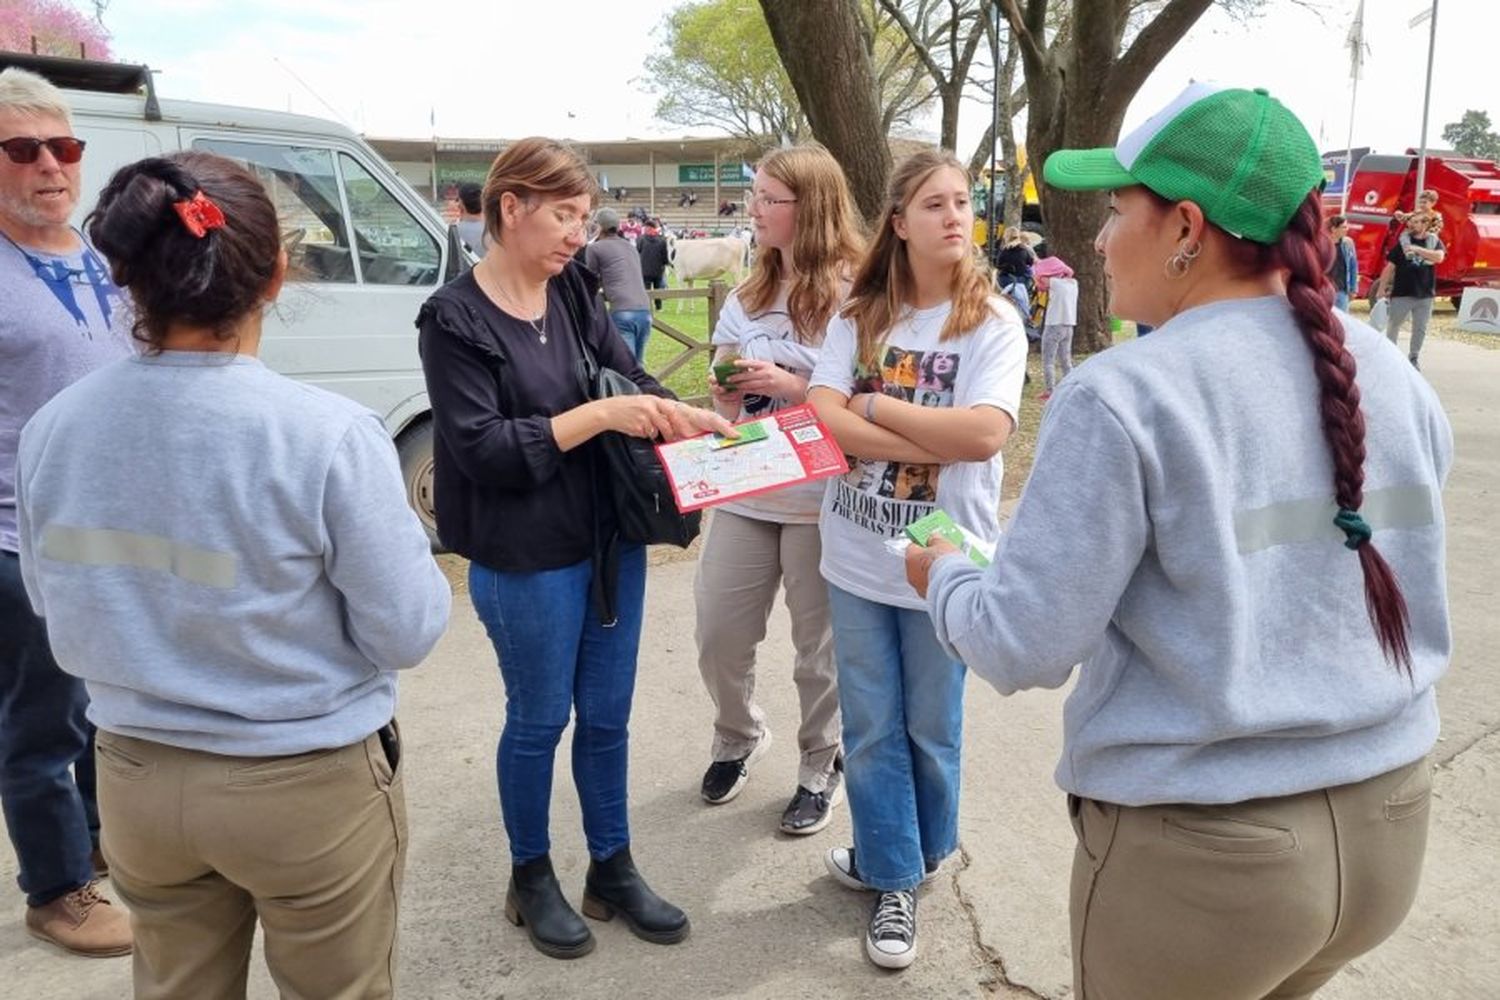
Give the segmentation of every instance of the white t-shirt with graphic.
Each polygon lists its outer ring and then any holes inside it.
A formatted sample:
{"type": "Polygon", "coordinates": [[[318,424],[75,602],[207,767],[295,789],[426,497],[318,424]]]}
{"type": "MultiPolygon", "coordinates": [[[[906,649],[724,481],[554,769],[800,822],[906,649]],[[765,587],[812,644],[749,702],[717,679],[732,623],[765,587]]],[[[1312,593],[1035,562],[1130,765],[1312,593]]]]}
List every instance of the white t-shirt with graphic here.
{"type": "MultiPolygon", "coordinates": [[[[765,310],[749,315],[736,290],[727,298],[711,338],[712,346],[732,348],[741,358],[771,362],[801,377],[810,377],[819,355],[822,330],[818,331],[813,343],[804,343],[798,340],[787,304],[788,285],[783,283],[777,297],[765,310]]],[[[814,524],[817,520],[826,483],[816,480],[723,505],[723,509],[753,519],[783,523],[814,524]]],[[[794,404],[780,399],[757,395],[746,395],[738,420],[764,417],[794,404]]]]}
{"type": "MultiPolygon", "coordinates": [[[[850,458],[850,472],[828,482],[821,513],[822,575],[831,583],[864,599],[918,610],[926,605],[906,581],[903,558],[884,543],[902,536],[906,526],[939,506],[978,537],[992,544],[999,536],[999,509],[1003,462],[998,453],[985,461],[930,465],[850,458]]],[[[939,338],[951,308],[949,303],[905,313],[893,327],[880,351],[878,372],[858,371],[856,334],[852,321],[838,316],[831,323],[809,387],[827,387],[846,396],[875,391],[924,406],[947,407],[993,406],[1018,419],[1028,343],[1015,309],[993,296],[991,315],[969,334],[942,343],[939,338]]]]}

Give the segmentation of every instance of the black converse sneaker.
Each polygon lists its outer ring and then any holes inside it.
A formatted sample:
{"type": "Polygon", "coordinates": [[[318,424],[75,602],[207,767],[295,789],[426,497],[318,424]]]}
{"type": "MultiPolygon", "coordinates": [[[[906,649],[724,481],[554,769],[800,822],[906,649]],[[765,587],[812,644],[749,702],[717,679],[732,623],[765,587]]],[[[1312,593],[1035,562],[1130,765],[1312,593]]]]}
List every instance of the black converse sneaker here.
{"type": "MultiPolygon", "coordinates": [[[[825,866],[829,874],[845,887],[859,891],[875,891],[873,887],[864,882],[855,864],[855,851],[852,846],[845,848],[831,848],[824,854],[825,866]]],[[[930,863],[924,865],[925,870],[922,884],[928,884],[937,877],[941,863],[934,864],[930,863]]]]}
{"type": "Polygon", "coordinates": [[[700,790],[701,797],[710,804],[721,804],[729,802],[738,795],[749,776],[749,765],[760,758],[770,746],[771,734],[767,730],[753,749],[743,757],[733,760],[712,762],[704,773],[700,790]]]}
{"type": "Polygon", "coordinates": [[[871,961],[882,968],[903,969],[911,965],[916,956],[916,897],[912,890],[897,890],[880,893],[873,908],[865,940],[866,952],[871,961]]]}

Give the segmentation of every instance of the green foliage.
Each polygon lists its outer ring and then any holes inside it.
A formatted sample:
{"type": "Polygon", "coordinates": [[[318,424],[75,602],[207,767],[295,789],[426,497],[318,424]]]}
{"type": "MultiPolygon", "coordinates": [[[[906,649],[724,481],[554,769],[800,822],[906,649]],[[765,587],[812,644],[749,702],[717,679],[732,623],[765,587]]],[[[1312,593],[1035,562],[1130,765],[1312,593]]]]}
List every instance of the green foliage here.
{"type": "Polygon", "coordinates": [[[644,61],[651,89],[661,95],[657,110],[658,118],[681,125],[716,127],[751,140],[799,139],[806,132],[806,121],[759,8],[745,0],[698,0],[675,9],[662,24],[664,46],[644,61]]]}
{"type": "MultiPolygon", "coordinates": [[[[774,144],[785,138],[794,142],[810,137],[808,124],[759,6],[747,0],[693,0],[675,9],[660,26],[663,46],[645,60],[646,82],[660,96],[656,113],[663,120],[690,127],[715,127],[758,144],[774,144]]],[[[919,55],[895,22],[871,0],[861,0],[859,10],[867,25],[863,41],[870,54],[880,96],[883,130],[907,123],[932,101],[934,93],[919,55]]]]}
{"type": "Polygon", "coordinates": [[[1488,112],[1471,109],[1465,111],[1460,121],[1443,126],[1442,139],[1455,150],[1466,156],[1500,161],[1500,136],[1492,131],[1488,112]]]}

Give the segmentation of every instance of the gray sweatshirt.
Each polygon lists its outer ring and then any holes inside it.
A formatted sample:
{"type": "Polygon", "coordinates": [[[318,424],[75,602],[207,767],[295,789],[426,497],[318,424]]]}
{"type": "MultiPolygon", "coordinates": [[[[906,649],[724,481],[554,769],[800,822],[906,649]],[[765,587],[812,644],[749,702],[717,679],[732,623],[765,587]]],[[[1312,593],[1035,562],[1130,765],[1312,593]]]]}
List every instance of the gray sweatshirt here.
{"type": "Polygon", "coordinates": [[[988,572],[952,555],[933,566],[928,603],[944,647],[1002,692],[1062,685],[1083,662],[1064,712],[1065,745],[1056,781],[1080,796],[1127,805],[1179,802],[1220,803],[1288,794],[1362,780],[1418,759],[1433,746],[1440,726],[1432,687],[1447,667],[1450,651],[1441,488],[1451,464],[1452,434],[1435,393],[1384,336],[1340,313],[1357,366],[1366,431],[1364,516],[1400,583],[1411,615],[1412,680],[1383,657],[1365,609],[1359,560],[1333,522],[1332,460],[1318,421],[1319,391],[1309,352],[1284,299],[1272,297],[1211,304],[1182,313],[1151,336],[1094,356],[1061,383],[1048,405],[1031,478],[988,572]]]}
{"type": "Polygon", "coordinates": [[[599,274],[604,296],[611,311],[642,311],[650,308],[645,288],[639,254],[634,245],[622,237],[602,237],[585,247],[586,264],[599,274]]]}
{"type": "Polygon", "coordinates": [[[71,385],[42,407],[22,432],[18,467],[21,570],[33,605],[46,620],[53,651],[62,669],[88,682],[91,721],[108,731],[192,749],[231,755],[274,756],[340,746],[362,739],[393,717],[397,670],[418,664],[442,635],[450,608],[450,589],[406,500],[393,445],[377,416],[349,400],[277,375],[253,358],[221,354],[171,352],[111,364],[71,385]]]}

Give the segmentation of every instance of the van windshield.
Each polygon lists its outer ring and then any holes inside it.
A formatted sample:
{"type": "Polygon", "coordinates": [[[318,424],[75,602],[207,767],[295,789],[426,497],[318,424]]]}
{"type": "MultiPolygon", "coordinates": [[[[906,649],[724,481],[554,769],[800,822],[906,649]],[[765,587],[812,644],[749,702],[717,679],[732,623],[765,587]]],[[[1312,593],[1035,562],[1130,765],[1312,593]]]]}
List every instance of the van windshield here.
{"type": "Polygon", "coordinates": [[[328,283],[356,283],[394,285],[436,285],[442,256],[435,238],[353,157],[345,153],[325,148],[200,137],[193,146],[226,156],[245,164],[262,181],[276,206],[295,280],[328,283]]]}

